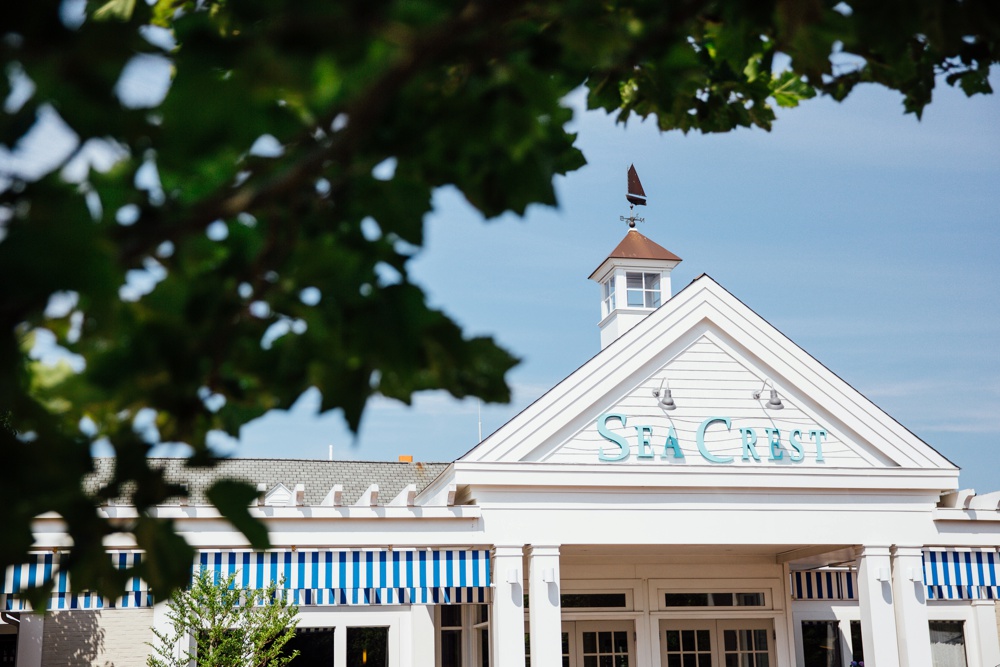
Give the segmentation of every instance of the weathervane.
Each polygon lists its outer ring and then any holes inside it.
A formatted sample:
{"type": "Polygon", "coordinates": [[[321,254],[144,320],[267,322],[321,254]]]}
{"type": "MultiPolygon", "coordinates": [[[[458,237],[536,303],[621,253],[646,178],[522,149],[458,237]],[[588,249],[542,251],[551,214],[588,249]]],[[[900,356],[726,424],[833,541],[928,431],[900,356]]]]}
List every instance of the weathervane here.
{"type": "Polygon", "coordinates": [[[627,174],[627,191],[626,198],[630,205],[630,214],[628,218],[624,216],[620,216],[620,221],[627,221],[630,228],[634,228],[637,222],[644,222],[644,218],[639,218],[634,215],[634,207],[637,205],[642,206],[646,206],[646,196],[634,166],[634,164],[629,167],[627,174]]]}

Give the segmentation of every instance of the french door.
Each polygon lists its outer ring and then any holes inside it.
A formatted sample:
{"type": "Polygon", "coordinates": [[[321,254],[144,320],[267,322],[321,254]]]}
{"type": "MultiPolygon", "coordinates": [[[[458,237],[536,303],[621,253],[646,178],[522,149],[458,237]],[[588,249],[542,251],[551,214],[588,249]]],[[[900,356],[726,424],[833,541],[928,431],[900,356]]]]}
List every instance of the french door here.
{"type": "Polygon", "coordinates": [[[660,624],[661,667],[770,667],[776,664],[773,652],[773,625],[771,619],[733,619],[719,620],[706,619],[702,620],[663,620],[660,624]]]}
{"type": "Polygon", "coordinates": [[[582,621],[562,623],[562,667],[635,667],[634,624],[630,619],[624,621],[582,621]]]}

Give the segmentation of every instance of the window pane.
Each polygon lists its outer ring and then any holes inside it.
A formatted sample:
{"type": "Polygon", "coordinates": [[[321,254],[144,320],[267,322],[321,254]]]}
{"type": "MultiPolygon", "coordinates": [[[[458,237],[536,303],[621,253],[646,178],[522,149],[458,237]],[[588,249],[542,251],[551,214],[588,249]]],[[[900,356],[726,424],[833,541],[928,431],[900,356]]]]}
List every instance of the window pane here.
{"type": "Polygon", "coordinates": [[[627,605],[626,593],[609,593],[607,594],[565,594],[561,595],[561,606],[564,608],[625,608],[627,605]]]}
{"type": "Polygon", "coordinates": [[[660,274],[656,273],[644,273],[644,285],[645,289],[650,290],[654,290],[659,291],[660,287],[660,274]]]}
{"type": "Polygon", "coordinates": [[[967,667],[963,621],[931,621],[929,625],[931,646],[932,667],[967,667]]]}
{"type": "Polygon", "coordinates": [[[643,273],[626,272],[626,285],[627,289],[635,289],[642,290],[644,286],[643,273]]]}
{"type": "Polygon", "coordinates": [[[860,621],[852,621],[850,623],[851,633],[852,655],[852,662],[859,663],[863,662],[864,658],[862,635],[862,630],[860,621]]]}
{"type": "Polygon", "coordinates": [[[627,305],[631,307],[643,307],[644,303],[644,296],[642,290],[631,290],[627,290],[627,305]]]}
{"type": "Polygon", "coordinates": [[[489,638],[489,634],[487,629],[484,628],[478,631],[480,633],[479,654],[481,667],[489,667],[490,663],[489,661],[490,655],[489,638]]]}
{"type": "Polygon", "coordinates": [[[736,606],[764,606],[764,597],[763,593],[736,593],[736,606]]]}
{"type": "Polygon", "coordinates": [[[388,667],[388,627],[347,627],[347,667],[388,667]]]}
{"type": "MultiPolygon", "coordinates": [[[[443,630],[441,633],[441,667],[461,667],[461,657],[462,635],[461,630],[443,630]]],[[[297,666],[297,660],[294,664],[297,666]]]]}
{"type": "MultiPolygon", "coordinates": [[[[297,629],[293,638],[284,645],[282,653],[286,656],[297,650],[299,654],[292,662],[298,667],[331,667],[333,663],[333,644],[334,630],[330,628],[318,629],[308,628],[310,629],[297,629]]],[[[0,664],[5,664],[0,659],[0,664]]]]}
{"type": "Polygon", "coordinates": [[[805,667],[843,667],[841,652],[839,625],[837,621],[803,621],[802,626],[803,650],[805,663],[805,667]]]}
{"type": "Polygon", "coordinates": [[[645,292],[645,303],[646,307],[651,308],[658,308],[660,305],[660,295],[659,291],[654,292],[645,292]]]}
{"type": "Polygon", "coordinates": [[[461,619],[461,605],[443,605],[440,607],[441,611],[441,627],[461,627],[462,624],[461,619]]]}

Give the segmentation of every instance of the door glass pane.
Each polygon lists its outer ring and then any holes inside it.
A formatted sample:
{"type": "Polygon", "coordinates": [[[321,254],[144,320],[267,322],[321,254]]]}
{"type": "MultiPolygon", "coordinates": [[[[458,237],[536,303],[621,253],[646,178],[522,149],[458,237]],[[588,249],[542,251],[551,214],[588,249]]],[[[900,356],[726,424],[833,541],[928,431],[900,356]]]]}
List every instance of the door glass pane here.
{"type": "Polygon", "coordinates": [[[769,663],[768,630],[755,629],[725,629],[723,633],[724,657],[726,667],[768,667],[769,663]]]}
{"type": "Polygon", "coordinates": [[[707,629],[699,629],[697,630],[666,630],[664,654],[666,667],[712,667],[711,648],[711,631],[707,629]]]}
{"type": "Polygon", "coordinates": [[[347,632],[347,667],[388,667],[388,627],[348,627],[347,632]]]}
{"type": "Polygon", "coordinates": [[[583,631],[582,636],[584,667],[629,667],[629,655],[628,634],[624,631],[583,631]]]}
{"type": "Polygon", "coordinates": [[[967,667],[963,621],[932,621],[929,623],[932,661],[933,667],[967,667]]]}

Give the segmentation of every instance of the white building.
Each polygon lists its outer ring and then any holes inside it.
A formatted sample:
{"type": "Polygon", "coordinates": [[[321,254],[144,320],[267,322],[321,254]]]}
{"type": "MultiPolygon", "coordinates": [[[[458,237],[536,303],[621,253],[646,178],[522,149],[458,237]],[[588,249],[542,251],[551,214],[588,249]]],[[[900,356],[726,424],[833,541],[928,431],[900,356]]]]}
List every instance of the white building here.
{"type": "MultiPolygon", "coordinates": [[[[497,431],[451,464],[239,460],[225,463],[212,474],[242,477],[261,486],[261,503],[254,511],[270,528],[274,552],[255,554],[199,495],[207,479],[191,479],[191,504],[160,507],[200,552],[200,566],[236,572],[251,586],[284,575],[289,593],[300,605],[302,665],[361,665],[351,647],[368,641],[367,664],[397,667],[540,667],[841,666],[863,659],[868,667],[994,667],[1000,663],[997,608],[1000,535],[1000,495],[957,491],[959,469],[703,274],[671,298],[670,272],[680,259],[633,230],[590,277],[601,285],[601,352],[497,431]]],[[[143,664],[151,625],[165,622],[140,581],[131,596],[114,603],[62,589],[45,618],[24,612],[16,591],[52,571],[65,540],[57,518],[37,521],[38,561],[8,572],[0,597],[9,653],[16,642],[16,666],[143,664]]],[[[137,558],[133,544],[122,542],[107,547],[116,559],[137,558]]],[[[107,516],[126,516],[132,508],[102,507],[107,516]]]]}

